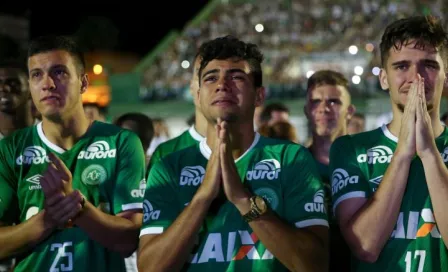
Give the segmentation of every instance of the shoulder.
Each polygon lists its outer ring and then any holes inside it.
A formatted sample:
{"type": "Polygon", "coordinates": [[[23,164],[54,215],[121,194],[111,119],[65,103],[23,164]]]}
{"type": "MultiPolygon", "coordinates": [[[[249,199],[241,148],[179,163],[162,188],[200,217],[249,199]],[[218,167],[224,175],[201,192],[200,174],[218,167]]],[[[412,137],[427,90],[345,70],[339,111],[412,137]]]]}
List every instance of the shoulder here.
{"type": "Polygon", "coordinates": [[[350,135],[346,135],[339,137],[334,141],[332,145],[332,149],[338,147],[344,147],[351,146],[356,148],[360,148],[364,146],[370,146],[372,143],[377,141],[383,136],[381,128],[376,129],[356,134],[350,135]]]}

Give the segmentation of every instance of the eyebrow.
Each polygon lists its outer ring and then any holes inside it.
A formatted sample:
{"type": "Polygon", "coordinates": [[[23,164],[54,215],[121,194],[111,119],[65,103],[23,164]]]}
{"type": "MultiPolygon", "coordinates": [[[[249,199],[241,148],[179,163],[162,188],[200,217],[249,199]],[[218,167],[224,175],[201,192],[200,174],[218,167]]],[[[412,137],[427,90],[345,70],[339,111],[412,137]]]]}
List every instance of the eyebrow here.
{"type": "MultiPolygon", "coordinates": [[[[412,61],[405,60],[401,60],[403,61],[398,61],[391,64],[392,66],[396,66],[408,64],[412,61]]],[[[421,61],[425,63],[438,65],[440,64],[436,61],[431,59],[424,59],[421,61]]]]}
{"type": "MultiPolygon", "coordinates": [[[[241,73],[245,74],[247,73],[243,70],[239,68],[232,68],[234,69],[230,69],[225,72],[228,73],[241,73]]],[[[219,69],[215,69],[208,71],[202,75],[203,79],[205,76],[209,74],[217,73],[221,70],[219,69]]]]}

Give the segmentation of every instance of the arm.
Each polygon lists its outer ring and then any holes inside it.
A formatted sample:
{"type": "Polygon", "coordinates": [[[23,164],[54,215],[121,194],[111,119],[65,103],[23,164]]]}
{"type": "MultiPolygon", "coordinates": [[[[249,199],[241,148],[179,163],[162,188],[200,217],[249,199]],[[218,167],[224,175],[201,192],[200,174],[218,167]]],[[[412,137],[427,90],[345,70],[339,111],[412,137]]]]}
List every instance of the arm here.
{"type": "MultiPolygon", "coordinates": [[[[271,253],[285,265],[290,271],[328,271],[328,227],[316,225],[302,228],[297,223],[296,228],[279,219],[272,211],[248,223],[257,236],[271,253]]],[[[250,210],[250,202],[244,204],[240,204],[238,209],[243,213],[250,210]]]]}
{"type": "Polygon", "coordinates": [[[133,133],[129,131],[122,131],[120,137],[117,142],[117,163],[116,178],[109,180],[112,184],[106,186],[107,199],[111,199],[111,207],[110,214],[106,214],[87,201],[83,210],[74,222],[81,228],[94,240],[111,250],[116,251],[125,257],[129,256],[138,248],[138,235],[142,220],[142,206],[144,189],[146,185],[144,177],[145,171],[145,159],[143,150],[139,138],[133,133]]]}
{"type": "MultiPolygon", "coordinates": [[[[328,222],[324,204],[324,187],[311,154],[305,148],[295,149],[299,146],[292,146],[283,157],[281,180],[277,181],[283,183],[283,197],[284,213],[281,220],[274,212],[269,212],[257,219],[250,222],[250,226],[269,251],[284,265],[291,271],[328,271],[328,222]],[[309,209],[310,203],[314,207],[309,209]]],[[[235,204],[242,215],[246,214],[250,209],[250,201],[244,197],[241,202],[235,204]]]]}
{"type": "Polygon", "coordinates": [[[389,238],[397,221],[402,200],[407,183],[410,164],[410,159],[406,156],[401,155],[397,149],[377,190],[370,198],[369,196],[371,191],[357,161],[357,155],[349,141],[349,136],[334,142],[331,149],[330,157],[332,177],[333,182],[332,186],[335,214],[339,222],[341,231],[346,241],[354,254],[359,259],[368,262],[375,262],[384,246],[389,238]],[[356,177],[357,182],[345,182],[346,177],[338,178],[342,170],[351,178],[356,177]],[[380,220],[383,224],[377,224],[380,220]],[[371,228],[372,224],[377,227],[371,228]],[[366,229],[371,230],[366,233],[366,229]]]}
{"type": "Polygon", "coordinates": [[[141,224],[142,218],[142,214],[140,210],[131,210],[120,213],[115,216],[104,213],[90,203],[86,202],[84,209],[74,223],[85,231],[90,237],[109,249],[115,251],[119,252],[125,257],[129,256],[137,249],[138,234],[141,224]]]}
{"type": "Polygon", "coordinates": [[[142,235],[140,241],[138,260],[138,266],[140,272],[153,271],[157,270],[164,271],[176,271],[180,270],[186,261],[194,246],[196,241],[197,235],[204,220],[210,205],[208,200],[198,197],[194,197],[190,203],[176,219],[170,227],[162,233],[158,234],[157,228],[150,228],[142,231],[142,235]]]}
{"type": "Polygon", "coordinates": [[[434,210],[435,221],[445,245],[448,245],[448,215],[446,211],[446,207],[448,207],[448,171],[446,166],[443,161],[441,156],[436,147],[432,153],[427,156],[421,158],[423,164],[426,180],[428,187],[432,205],[434,210]]]}
{"type": "Polygon", "coordinates": [[[45,219],[45,211],[42,211],[25,222],[12,226],[7,226],[5,222],[0,222],[0,244],[2,245],[0,248],[0,259],[11,257],[31,249],[49,236],[54,231],[54,227],[47,223],[45,219]]]}

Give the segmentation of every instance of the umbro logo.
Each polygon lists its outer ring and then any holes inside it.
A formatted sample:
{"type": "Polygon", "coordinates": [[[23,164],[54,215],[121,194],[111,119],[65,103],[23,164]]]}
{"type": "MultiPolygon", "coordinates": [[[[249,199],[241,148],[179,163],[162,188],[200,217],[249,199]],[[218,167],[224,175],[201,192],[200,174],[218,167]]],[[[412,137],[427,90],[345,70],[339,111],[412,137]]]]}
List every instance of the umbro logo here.
{"type": "Polygon", "coordinates": [[[26,181],[33,184],[34,185],[29,185],[29,190],[40,190],[42,188],[40,184],[40,180],[43,176],[39,174],[36,174],[26,179],[26,181]]]}

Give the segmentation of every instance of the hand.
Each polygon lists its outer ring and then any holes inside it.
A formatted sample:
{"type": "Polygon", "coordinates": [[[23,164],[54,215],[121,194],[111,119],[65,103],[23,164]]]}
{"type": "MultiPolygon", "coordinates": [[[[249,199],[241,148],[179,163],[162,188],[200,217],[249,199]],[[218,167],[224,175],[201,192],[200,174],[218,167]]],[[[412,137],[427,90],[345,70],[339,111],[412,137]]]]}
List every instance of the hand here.
{"type": "MultiPolygon", "coordinates": [[[[211,156],[207,164],[205,175],[201,185],[198,190],[195,196],[201,198],[205,199],[211,202],[217,197],[220,191],[221,186],[222,182],[222,173],[221,168],[220,159],[219,138],[217,136],[214,143],[213,143],[211,156]]],[[[216,125],[217,135],[219,130],[218,125],[216,125]]]]}
{"type": "Polygon", "coordinates": [[[57,226],[61,227],[65,227],[69,221],[75,217],[81,211],[83,207],[83,203],[85,200],[81,193],[77,190],[69,194],[65,195],[61,192],[53,194],[53,195],[45,200],[45,208],[46,216],[57,226]]]}
{"type": "Polygon", "coordinates": [[[411,159],[415,156],[416,150],[416,111],[418,100],[418,90],[420,87],[420,76],[411,84],[411,86],[408,95],[406,104],[401,122],[398,145],[397,146],[397,152],[403,155],[407,158],[411,159]]]}
{"type": "Polygon", "coordinates": [[[232,153],[232,149],[230,140],[229,129],[229,125],[225,120],[217,124],[220,128],[218,136],[220,143],[220,157],[222,172],[222,180],[224,192],[228,200],[236,206],[239,211],[243,214],[247,213],[250,209],[250,195],[244,186],[238,173],[232,153]]]}
{"type": "Polygon", "coordinates": [[[416,105],[416,149],[417,155],[421,158],[429,154],[434,154],[434,151],[437,152],[437,148],[435,143],[433,129],[431,123],[431,119],[428,113],[427,109],[425,91],[424,84],[424,80],[422,77],[418,91],[418,101],[416,105]]]}
{"type": "Polygon", "coordinates": [[[57,156],[52,153],[49,153],[50,162],[46,170],[40,180],[40,183],[46,199],[56,194],[61,192],[65,195],[69,195],[73,192],[72,181],[72,175],[65,165],[57,156]]]}

